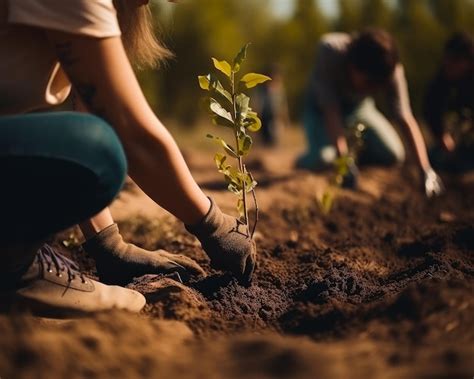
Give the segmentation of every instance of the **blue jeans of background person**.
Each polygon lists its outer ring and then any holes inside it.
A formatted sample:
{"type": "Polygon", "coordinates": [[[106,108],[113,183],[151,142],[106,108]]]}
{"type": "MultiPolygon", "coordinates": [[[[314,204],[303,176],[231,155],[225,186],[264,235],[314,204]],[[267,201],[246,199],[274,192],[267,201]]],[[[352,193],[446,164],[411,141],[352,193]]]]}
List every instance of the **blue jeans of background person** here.
{"type": "Polygon", "coordinates": [[[0,232],[0,245],[31,242],[41,240],[56,232],[81,222],[96,214],[110,203],[122,187],[126,175],[127,167],[125,155],[121,144],[113,129],[103,120],[95,116],[71,112],[58,112],[8,116],[0,117],[0,215],[1,219],[0,232]]]}
{"type": "MultiPolygon", "coordinates": [[[[356,106],[349,109],[343,109],[344,124],[347,126],[356,123],[363,123],[366,127],[366,131],[364,135],[364,145],[357,160],[362,164],[368,164],[388,166],[403,162],[405,158],[405,150],[402,141],[392,125],[380,111],[378,111],[372,98],[366,98],[356,106]]],[[[306,135],[307,146],[307,150],[303,155],[298,158],[297,167],[316,170],[326,168],[331,165],[337,155],[336,149],[332,144],[326,130],[321,112],[312,105],[308,105],[304,111],[303,124],[306,135]]]]}

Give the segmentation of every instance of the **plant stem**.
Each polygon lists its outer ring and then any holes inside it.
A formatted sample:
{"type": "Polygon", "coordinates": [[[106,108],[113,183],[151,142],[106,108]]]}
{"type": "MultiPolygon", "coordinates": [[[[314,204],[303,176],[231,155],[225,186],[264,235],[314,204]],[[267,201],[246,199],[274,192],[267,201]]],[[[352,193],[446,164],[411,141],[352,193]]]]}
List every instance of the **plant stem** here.
{"type": "MultiPolygon", "coordinates": [[[[242,197],[244,209],[244,220],[247,227],[249,226],[248,215],[247,203],[246,194],[246,187],[245,176],[243,181],[242,179],[242,197]]],[[[241,172],[245,174],[246,174],[246,172],[245,165],[243,165],[242,158],[239,158],[240,163],[242,168],[241,172]]]]}
{"type": "MultiPolygon", "coordinates": [[[[242,157],[239,150],[239,141],[238,136],[240,125],[240,120],[238,120],[236,104],[235,78],[235,74],[233,71],[231,77],[232,96],[233,110],[234,130],[234,134],[236,142],[236,147],[235,151],[237,152],[238,158],[238,164],[240,173],[245,174],[245,167],[243,163],[242,157]]],[[[245,180],[242,180],[242,198],[244,210],[244,223],[248,226],[249,225],[248,220],[248,214],[246,196],[246,191],[245,180]]]]}
{"type": "MultiPolygon", "coordinates": [[[[255,220],[251,233],[251,238],[253,238],[256,228],[257,224],[259,220],[259,210],[255,189],[252,189],[252,194],[254,202],[255,208],[255,220]]],[[[254,179],[251,173],[249,173],[249,174],[250,177],[253,183],[254,179]]]]}
{"type": "Polygon", "coordinates": [[[242,168],[243,166],[243,172],[245,176],[243,182],[242,180],[243,194],[243,198],[244,212],[245,222],[247,226],[248,227],[249,227],[248,212],[247,202],[246,193],[246,183],[245,179],[247,174],[247,171],[245,166],[243,163],[242,168]]]}

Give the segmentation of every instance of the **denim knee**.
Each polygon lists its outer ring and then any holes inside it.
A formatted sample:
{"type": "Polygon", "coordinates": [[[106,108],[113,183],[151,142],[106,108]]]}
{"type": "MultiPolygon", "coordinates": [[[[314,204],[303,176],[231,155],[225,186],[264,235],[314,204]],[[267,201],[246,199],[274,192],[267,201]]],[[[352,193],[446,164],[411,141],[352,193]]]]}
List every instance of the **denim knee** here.
{"type": "Polygon", "coordinates": [[[85,163],[96,175],[99,181],[100,191],[103,191],[104,197],[112,199],[121,190],[127,174],[127,163],[125,154],[121,143],[117,135],[111,126],[104,120],[96,116],[76,113],[73,119],[68,122],[70,133],[68,133],[66,138],[71,139],[67,142],[71,147],[75,144],[79,149],[77,153],[81,155],[81,161],[85,163]]]}

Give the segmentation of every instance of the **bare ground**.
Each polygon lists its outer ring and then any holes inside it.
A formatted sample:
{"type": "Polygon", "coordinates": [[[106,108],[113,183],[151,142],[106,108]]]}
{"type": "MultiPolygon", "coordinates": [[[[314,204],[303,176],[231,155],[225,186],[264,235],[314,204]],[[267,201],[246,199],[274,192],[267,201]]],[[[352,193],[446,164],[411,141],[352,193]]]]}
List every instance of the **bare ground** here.
{"type": "MultiPolygon", "coordinates": [[[[291,170],[295,149],[287,148],[279,151],[256,151],[258,159],[249,163],[260,185],[258,192],[261,214],[257,237],[259,253],[255,278],[250,288],[241,287],[228,275],[210,270],[206,257],[192,236],[187,235],[182,225],[150,201],[133,183],[129,183],[111,208],[126,239],[150,249],[159,248],[190,255],[210,272],[207,278],[182,285],[170,277],[152,276],[138,278],[129,286],[144,292],[149,302],[141,315],[112,312],[75,320],[46,320],[24,315],[0,315],[0,378],[247,378],[471,378],[474,374],[474,175],[444,178],[449,191],[440,199],[428,201],[420,195],[416,177],[411,170],[371,168],[362,171],[361,188],[358,192],[339,191],[334,208],[328,216],[320,212],[316,200],[326,186],[325,175],[291,170]]],[[[227,193],[206,152],[191,150],[185,154],[198,181],[225,211],[233,212],[234,199],[227,193]]],[[[94,277],[95,265],[74,243],[78,230],[72,229],[55,238],[59,247],[65,239],[74,244],[66,250],[94,277]]]]}

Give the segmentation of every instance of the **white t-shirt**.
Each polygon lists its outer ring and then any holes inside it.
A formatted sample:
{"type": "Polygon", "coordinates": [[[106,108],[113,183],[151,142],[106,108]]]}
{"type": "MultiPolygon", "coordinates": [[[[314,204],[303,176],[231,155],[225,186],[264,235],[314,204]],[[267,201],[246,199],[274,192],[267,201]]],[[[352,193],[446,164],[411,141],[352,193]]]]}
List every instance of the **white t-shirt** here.
{"type": "Polygon", "coordinates": [[[112,0],[0,0],[0,115],[8,115],[22,113],[45,108],[64,102],[70,93],[71,85],[59,63],[56,54],[47,39],[45,29],[50,29],[97,38],[120,36],[120,30],[115,9],[112,0]]]}

